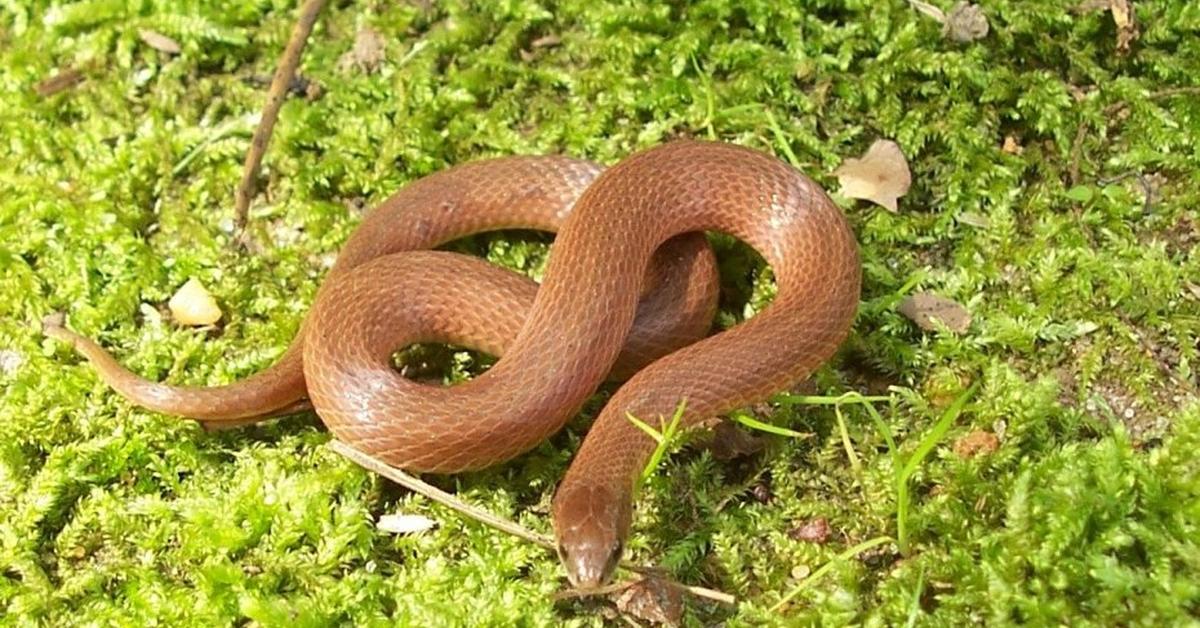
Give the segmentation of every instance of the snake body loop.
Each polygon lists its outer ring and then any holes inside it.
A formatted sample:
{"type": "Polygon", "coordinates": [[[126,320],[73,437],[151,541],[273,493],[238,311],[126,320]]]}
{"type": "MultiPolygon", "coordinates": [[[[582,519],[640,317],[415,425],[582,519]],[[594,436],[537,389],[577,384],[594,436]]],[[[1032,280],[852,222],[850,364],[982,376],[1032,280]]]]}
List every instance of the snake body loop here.
{"type": "Polygon", "coordinates": [[[611,578],[630,528],[634,483],[656,443],[626,419],[628,413],[653,423],[686,401],[685,426],[761,400],[811,373],[832,354],[848,332],[858,302],[860,275],[857,246],[844,216],[814,182],[777,159],[752,150],[718,143],[676,142],[637,153],[604,172],[592,164],[558,157],[507,158],[460,166],[412,183],[369,215],[352,236],[320,291],[298,338],[275,366],[242,382],[215,388],[186,388],[148,382],[123,369],[97,345],[61,327],[47,330],[83,350],[117,391],[148,408],[214,422],[246,422],[310,402],[336,437],[389,463],[411,470],[449,472],[488,466],[526,451],[563,426],[607,376],[631,377],[605,406],[555,494],[553,513],[559,552],[570,580],[578,586],[597,586],[611,578]],[[770,306],[747,322],[706,339],[716,300],[715,263],[700,231],[722,231],[742,240],[761,253],[774,272],[778,293],[770,306]],[[540,288],[480,261],[440,252],[416,252],[471,233],[514,226],[559,232],[540,288]],[[392,352],[416,341],[461,344],[502,356],[491,369],[472,380],[449,388],[408,381],[391,367],[392,352]]]}

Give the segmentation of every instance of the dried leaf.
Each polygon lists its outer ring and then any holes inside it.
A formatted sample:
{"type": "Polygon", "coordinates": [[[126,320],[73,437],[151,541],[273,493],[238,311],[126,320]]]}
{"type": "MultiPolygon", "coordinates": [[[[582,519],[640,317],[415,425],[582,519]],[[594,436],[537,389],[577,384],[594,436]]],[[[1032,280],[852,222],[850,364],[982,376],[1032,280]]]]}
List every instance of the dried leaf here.
{"type": "Polygon", "coordinates": [[[422,515],[408,514],[388,514],[380,517],[376,525],[377,529],[394,534],[412,534],[426,531],[436,526],[436,521],[422,515]]]}
{"type": "Polygon", "coordinates": [[[952,449],[960,458],[972,458],[977,456],[991,454],[999,448],[999,438],[991,432],[983,431],[974,431],[957,440],[952,449]]]}
{"type": "Polygon", "coordinates": [[[1139,30],[1136,23],[1132,0],[1111,0],[1109,6],[1117,31],[1117,51],[1121,54],[1128,53],[1132,43],[1139,37],[1139,30]]]}
{"type": "Polygon", "coordinates": [[[1194,300],[1200,301],[1200,285],[1191,282],[1187,282],[1185,285],[1194,300]]]}
{"type": "Polygon", "coordinates": [[[222,314],[215,300],[199,280],[192,278],[183,285],[168,302],[168,306],[175,321],[183,325],[202,326],[214,324],[220,319],[222,314]]]}
{"type": "Polygon", "coordinates": [[[324,94],[324,87],[315,81],[308,81],[305,87],[303,95],[304,95],[305,99],[311,102],[320,99],[324,94]]]}
{"type": "Polygon", "coordinates": [[[175,40],[167,36],[151,30],[145,29],[141,29],[137,32],[141,40],[151,47],[162,52],[173,55],[179,54],[182,50],[181,45],[175,40]]]}
{"type": "Polygon", "coordinates": [[[728,420],[722,420],[711,429],[711,438],[707,447],[715,460],[727,461],[745,457],[755,454],[763,450],[768,442],[766,438],[755,436],[738,427],[728,420]]]}
{"type": "Polygon", "coordinates": [[[43,317],[42,322],[43,329],[52,328],[60,328],[65,326],[66,322],[66,313],[61,311],[55,311],[43,317]]]}
{"type": "Polygon", "coordinates": [[[989,228],[991,225],[990,219],[988,216],[973,212],[964,212],[958,216],[958,221],[964,224],[983,229],[989,228]]]}
{"type": "Polygon", "coordinates": [[[664,580],[652,576],[648,576],[630,585],[615,596],[616,606],[622,613],[650,623],[676,626],[680,624],[683,608],[682,592],[679,588],[664,580]]]}
{"type": "Polygon", "coordinates": [[[769,479],[765,478],[754,485],[751,489],[751,494],[757,502],[765,504],[770,503],[774,498],[769,479]]]}
{"type": "Polygon", "coordinates": [[[374,72],[386,58],[386,41],[383,36],[372,28],[364,26],[357,31],[353,47],[339,58],[338,69],[344,72],[353,69],[366,73],[374,72]]]}
{"type": "Polygon", "coordinates": [[[530,42],[529,48],[520,50],[519,53],[523,61],[528,62],[534,60],[537,56],[537,51],[542,49],[555,47],[561,44],[561,38],[555,35],[551,34],[537,38],[530,42]]]}
{"type": "Polygon", "coordinates": [[[985,15],[979,6],[964,1],[956,4],[947,15],[943,28],[943,34],[950,39],[957,42],[971,42],[985,37],[989,31],[989,24],[985,15]]]}
{"type": "Polygon", "coordinates": [[[1003,142],[1002,149],[1006,154],[1017,155],[1021,155],[1024,149],[1014,137],[1010,135],[1006,135],[1003,142]]]}
{"type": "Polygon", "coordinates": [[[61,71],[54,76],[46,78],[38,83],[35,87],[36,93],[41,97],[45,98],[51,96],[74,86],[83,81],[84,75],[80,69],[74,68],[71,68],[61,71]]]}
{"type": "Polygon", "coordinates": [[[826,543],[831,535],[831,528],[826,517],[818,517],[807,522],[800,526],[793,529],[788,532],[789,537],[795,540],[803,541],[818,544],[822,544],[826,543]]]}
{"type": "Polygon", "coordinates": [[[1067,88],[1075,102],[1084,102],[1094,90],[1094,88],[1090,86],[1080,86],[1068,83],[1067,88]]]}
{"type": "Polygon", "coordinates": [[[899,147],[895,142],[888,140],[876,140],[862,158],[848,158],[834,173],[842,187],[840,192],[847,197],[868,200],[893,212],[898,211],[897,199],[905,195],[911,184],[911,174],[907,161],[899,147]]]}
{"type": "Polygon", "coordinates": [[[940,23],[945,24],[946,20],[946,15],[937,7],[928,3],[918,0],[908,0],[911,6],[919,12],[924,14],[934,19],[940,23]]]}
{"type": "Polygon", "coordinates": [[[1007,422],[1003,419],[998,419],[992,424],[993,431],[999,441],[1003,441],[1005,437],[1007,428],[1007,422]]]}
{"type": "Polygon", "coordinates": [[[906,298],[898,307],[899,312],[914,322],[923,329],[933,331],[939,329],[939,322],[954,333],[963,333],[970,327],[971,317],[965,308],[956,302],[930,293],[919,293],[906,298]]]}

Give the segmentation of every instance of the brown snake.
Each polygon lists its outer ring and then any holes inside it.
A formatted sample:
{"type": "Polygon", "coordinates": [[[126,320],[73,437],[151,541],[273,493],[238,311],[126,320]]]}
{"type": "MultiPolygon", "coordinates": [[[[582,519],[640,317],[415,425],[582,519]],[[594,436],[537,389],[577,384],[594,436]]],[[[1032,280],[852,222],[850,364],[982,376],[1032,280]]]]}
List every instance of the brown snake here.
{"type": "Polygon", "coordinates": [[[552,511],[560,556],[573,585],[587,587],[608,582],[620,558],[631,522],[634,485],[656,444],[626,418],[627,412],[651,423],[668,416],[686,399],[685,426],[758,401],[806,376],[831,356],[849,330],[859,298],[860,270],[856,242],[844,216],[813,181],[769,155],[723,143],[674,142],[637,153],[607,170],[565,157],[515,157],[465,164],[413,182],[370,213],[345,246],[318,293],[302,331],[276,365],[244,381],[208,389],[152,383],[124,369],[94,342],[55,324],[46,333],[71,343],[94,363],[107,383],[138,405],[211,423],[244,423],[305,407],[307,398],[335,437],[391,464],[415,471],[450,472],[489,466],[529,450],[574,416],[607,375],[632,376],[606,404],[557,490],[552,511]],[[716,303],[715,263],[700,230],[730,233],[760,252],[773,270],[778,291],[771,305],[747,322],[705,339],[716,303]],[[517,227],[559,232],[541,286],[475,259],[427,249],[474,232],[517,227]],[[503,357],[482,375],[452,388],[418,383],[396,373],[390,360],[395,350],[421,341],[461,344],[503,357]]]}

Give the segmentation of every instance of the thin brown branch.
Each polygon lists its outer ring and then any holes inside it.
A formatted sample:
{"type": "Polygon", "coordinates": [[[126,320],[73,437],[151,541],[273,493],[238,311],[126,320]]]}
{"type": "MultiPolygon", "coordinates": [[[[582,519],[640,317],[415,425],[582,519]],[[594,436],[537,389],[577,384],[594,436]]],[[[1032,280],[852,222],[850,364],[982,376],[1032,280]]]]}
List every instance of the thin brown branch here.
{"type": "Polygon", "coordinates": [[[1086,120],[1080,122],[1076,134],[1072,143],[1068,172],[1071,185],[1078,184],[1080,173],[1080,164],[1082,156],[1082,150],[1083,142],[1088,132],[1089,124],[1086,120]]]}
{"type": "Polygon", "coordinates": [[[55,75],[42,80],[35,85],[35,90],[38,95],[43,98],[47,98],[77,85],[85,80],[85,73],[79,68],[69,68],[60,71],[55,75]]]}
{"type": "Polygon", "coordinates": [[[678,584],[686,591],[694,596],[709,599],[722,604],[733,606],[737,604],[737,600],[735,596],[717,590],[700,587],[678,584]]]}
{"type": "MultiPolygon", "coordinates": [[[[335,439],[328,444],[332,450],[369,471],[377,474],[458,512],[493,528],[533,543],[551,551],[556,551],[553,539],[466,503],[456,497],[374,457],[362,452],[343,442],[335,439]]],[[[622,567],[640,574],[651,574],[693,595],[730,605],[736,604],[736,597],[716,590],[686,585],[662,577],[656,569],[621,561],[622,567]]],[[[610,592],[610,587],[591,590],[573,591],[567,596],[595,595],[610,592]]]]}
{"type": "Polygon", "coordinates": [[[255,192],[255,184],[264,154],[302,53],[317,18],[327,0],[306,0],[272,81],[261,118],[245,160],[242,178],[236,192],[235,223],[238,230],[243,231],[247,225],[249,208],[255,192]]]}
{"type": "Polygon", "coordinates": [[[1097,184],[1101,186],[1107,186],[1124,180],[1131,177],[1135,177],[1144,193],[1143,213],[1148,215],[1152,210],[1152,205],[1155,192],[1154,187],[1148,178],[1139,171],[1133,170],[1113,177],[1097,179],[1097,184]]]}
{"type": "Polygon", "coordinates": [[[578,599],[621,592],[636,584],[643,579],[639,578],[629,581],[616,582],[592,589],[578,589],[572,588],[559,591],[552,594],[552,599],[556,601],[574,599],[578,599]]]}
{"type": "Polygon", "coordinates": [[[330,444],[331,449],[362,467],[486,525],[554,551],[555,545],[552,539],[512,522],[470,505],[454,496],[399,469],[389,465],[338,440],[333,440],[330,444]]]}
{"type": "Polygon", "coordinates": [[[1200,86],[1180,86],[1178,87],[1167,88],[1150,93],[1147,98],[1152,100],[1154,99],[1165,98],[1182,95],[1193,95],[1200,94],[1200,86]]]}
{"type": "Polygon", "coordinates": [[[706,588],[687,585],[671,580],[656,572],[642,568],[630,569],[641,574],[642,577],[627,581],[608,584],[601,587],[589,589],[579,589],[573,588],[560,591],[554,594],[554,600],[575,599],[615,593],[623,591],[649,578],[655,578],[671,586],[696,596],[728,605],[737,605],[737,600],[735,596],[719,591],[706,588]]]}

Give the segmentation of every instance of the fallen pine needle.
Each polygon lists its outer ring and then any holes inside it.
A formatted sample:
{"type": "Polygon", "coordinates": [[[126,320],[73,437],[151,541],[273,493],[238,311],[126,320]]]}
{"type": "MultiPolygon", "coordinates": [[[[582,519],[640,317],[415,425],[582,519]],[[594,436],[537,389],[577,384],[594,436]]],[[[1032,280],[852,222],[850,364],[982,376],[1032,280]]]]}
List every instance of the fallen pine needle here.
{"type": "Polygon", "coordinates": [[[803,580],[794,588],[780,599],[777,603],[768,609],[768,613],[777,613],[782,609],[796,596],[813,583],[819,580],[829,571],[837,565],[858,554],[888,542],[895,542],[892,538],[885,536],[880,536],[858,544],[848,549],[832,559],[803,580]]]}

